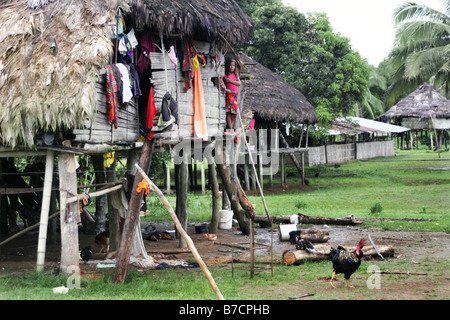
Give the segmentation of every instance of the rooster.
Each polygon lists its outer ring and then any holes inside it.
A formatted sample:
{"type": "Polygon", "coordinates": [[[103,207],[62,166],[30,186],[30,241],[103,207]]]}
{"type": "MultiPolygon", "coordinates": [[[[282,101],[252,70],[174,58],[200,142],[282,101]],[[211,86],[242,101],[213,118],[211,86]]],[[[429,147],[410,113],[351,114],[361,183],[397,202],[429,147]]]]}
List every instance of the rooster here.
{"type": "Polygon", "coordinates": [[[217,235],[216,234],[212,234],[204,233],[204,235],[207,240],[212,242],[211,246],[212,245],[214,245],[214,243],[217,239],[217,235]]]}
{"type": "Polygon", "coordinates": [[[300,238],[300,239],[297,240],[296,247],[297,250],[301,250],[302,249],[312,253],[317,251],[309,240],[300,238]]]}
{"type": "Polygon", "coordinates": [[[329,260],[333,262],[333,269],[334,269],[330,283],[332,287],[336,288],[333,284],[333,280],[336,274],[344,273],[344,277],[346,282],[346,286],[350,288],[355,288],[349,285],[349,279],[352,274],[359,268],[363,254],[362,249],[364,246],[364,241],[360,240],[359,244],[357,245],[356,250],[351,252],[339,245],[337,249],[331,248],[328,257],[329,260]]]}
{"type": "Polygon", "coordinates": [[[86,263],[88,262],[92,254],[91,246],[88,246],[84,248],[80,251],[80,259],[84,261],[86,263]]]}
{"type": "Polygon", "coordinates": [[[95,242],[100,248],[99,254],[102,253],[102,252],[106,245],[106,254],[107,252],[108,254],[110,245],[109,240],[109,231],[104,231],[100,233],[95,237],[95,242]]]}

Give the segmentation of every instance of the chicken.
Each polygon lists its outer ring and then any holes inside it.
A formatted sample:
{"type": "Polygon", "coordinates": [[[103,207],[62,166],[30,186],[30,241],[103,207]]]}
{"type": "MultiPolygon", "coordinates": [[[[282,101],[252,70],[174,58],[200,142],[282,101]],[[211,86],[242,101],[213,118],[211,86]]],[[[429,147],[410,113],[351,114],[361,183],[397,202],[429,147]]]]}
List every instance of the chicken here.
{"type": "MultiPolygon", "coordinates": [[[[317,252],[317,251],[309,240],[301,238],[301,230],[296,230],[298,231],[293,231],[289,232],[291,244],[295,244],[297,250],[302,250],[300,249],[306,250],[310,252],[317,252]]],[[[291,218],[297,218],[293,220],[296,220],[298,223],[298,215],[294,215],[296,216],[291,216],[291,218]]]]}
{"type": "Polygon", "coordinates": [[[158,231],[150,233],[148,237],[147,236],[147,240],[152,241],[158,241],[162,239],[163,240],[173,240],[174,238],[174,236],[169,234],[170,233],[164,232],[156,232],[158,231]]]}
{"type": "Polygon", "coordinates": [[[100,248],[99,254],[102,253],[103,250],[106,246],[106,253],[108,253],[110,244],[109,241],[109,231],[104,231],[100,233],[95,237],[95,242],[100,248]]]}
{"type": "Polygon", "coordinates": [[[207,240],[212,242],[211,246],[212,245],[214,245],[214,243],[217,239],[217,235],[216,234],[212,234],[204,233],[204,235],[207,240]]]}
{"type": "Polygon", "coordinates": [[[302,250],[300,249],[306,250],[309,252],[317,252],[317,251],[309,240],[305,239],[298,239],[296,245],[296,249],[298,250],[302,250]]]}
{"type": "Polygon", "coordinates": [[[349,285],[349,279],[354,272],[359,268],[363,254],[362,249],[364,246],[364,241],[360,240],[359,244],[357,246],[355,251],[349,251],[339,245],[337,249],[331,248],[328,257],[329,260],[333,262],[333,268],[334,270],[330,281],[330,285],[335,288],[333,284],[333,280],[336,274],[343,273],[346,282],[346,286],[350,288],[355,288],[349,285]]]}
{"type": "Polygon", "coordinates": [[[80,251],[80,259],[84,261],[86,263],[88,262],[91,256],[92,252],[91,246],[88,246],[84,248],[80,251]]]}

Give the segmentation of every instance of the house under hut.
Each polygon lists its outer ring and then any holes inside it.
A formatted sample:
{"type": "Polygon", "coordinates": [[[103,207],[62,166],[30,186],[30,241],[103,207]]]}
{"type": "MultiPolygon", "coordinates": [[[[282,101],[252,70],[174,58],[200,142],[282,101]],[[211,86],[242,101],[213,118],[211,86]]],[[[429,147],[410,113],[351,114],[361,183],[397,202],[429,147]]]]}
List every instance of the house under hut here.
{"type": "MultiPolygon", "coordinates": [[[[55,198],[52,192],[54,161],[57,157],[59,187],[53,188],[59,195],[59,212],[61,232],[61,270],[68,273],[67,266],[79,264],[78,227],[86,198],[78,186],[80,173],[79,157],[88,155],[97,161],[96,170],[97,178],[106,174],[110,184],[100,183],[115,195],[123,185],[114,180],[114,169],[104,171],[111,163],[115,152],[128,152],[128,173],[135,174],[134,164],[140,156],[139,165],[148,172],[154,146],[175,145],[185,140],[201,140],[203,148],[216,135],[222,135],[225,125],[224,97],[218,86],[218,79],[224,72],[224,59],[238,43],[249,41],[253,31],[253,23],[233,0],[190,0],[71,1],[33,0],[22,2],[2,0],[0,15],[0,134],[1,181],[0,225],[4,228],[8,211],[16,211],[22,216],[29,212],[34,212],[32,223],[40,221],[40,235],[38,249],[38,268],[44,268],[46,221],[55,198]],[[16,188],[31,187],[24,179],[17,180],[12,186],[9,172],[17,170],[12,159],[19,157],[38,157],[45,166],[38,178],[41,189],[18,195],[16,188]],[[141,166],[144,157],[147,166],[141,166]]],[[[117,216],[125,216],[124,207],[110,202],[110,221],[111,241],[117,245],[124,242],[126,231],[120,233],[120,220],[117,216]]],[[[104,196],[105,192],[92,185],[93,194],[104,196]]],[[[132,200],[134,188],[127,193],[132,200]]],[[[142,196],[141,191],[137,202],[140,207],[142,196]]]]}
{"type": "MultiPolygon", "coordinates": [[[[440,145],[444,144],[446,149],[449,138],[450,122],[450,101],[431,86],[425,82],[413,92],[401,100],[387,111],[378,117],[377,120],[403,126],[411,129],[410,141],[412,149],[414,144],[414,140],[420,138],[418,135],[419,131],[423,138],[430,141],[431,149],[436,141],[440,145]],[[429,137],[424,137],[423,133],[428,134],[429,137]]],[[[403,135],[401,145],[404,146],[405,140],[403,135]]]]}

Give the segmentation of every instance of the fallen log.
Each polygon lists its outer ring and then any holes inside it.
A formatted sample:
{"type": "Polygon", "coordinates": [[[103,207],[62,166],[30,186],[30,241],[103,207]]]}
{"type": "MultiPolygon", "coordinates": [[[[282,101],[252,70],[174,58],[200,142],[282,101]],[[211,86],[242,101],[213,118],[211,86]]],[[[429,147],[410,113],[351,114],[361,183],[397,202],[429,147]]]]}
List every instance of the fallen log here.
{"type": "Polygon", "coordinates": [[[406,271],[383,271],[370,270],[366,271],[369,273],[386,274],[396,274],[413,275],[427,275],[427,273],[418,272],[406,271]]]}
{"type": "Polygon", "coordinates": [[[301,239],[304,239],[309,241],[312,243],[322,243],[327,242],[331,239],[330,238],[329,234],[325,233],[304,233],[302,232],[300,236],[301,239]]]}
{"type": "Polygon", "coordinates": [[[355,220],[353,215],[343,218],[332,218],[314,217],[306,215],[299,213],[298,216],[298,222],[300,223],[311,224],[322,224],[343,225],[355,225],[363,223],[361,221],[357,221],[355,220]]]}
{"type": "MultiPolygon", "coordinates": [[[[298,223],[311,224],[322,224],[339,225],[358,225],[362,223],[361,221],[355,221],[354,216],[350,216],[342,218],[333,218],[315,217],[302,214],[298,212],[298,223]]],[[[276,215],[271,217],[274,222],[287,224],[291,223],[291,215],[276,215]]],[[[254,220],[256,223],[263,220],[267,220],[267,218],[263,216],[256,216],[254,220]]]]}
{"type": "MultiPolygon", "coordinates": [[[[282,256],[283,264],[286,265],[297,265],[302,263],[306,261],[316,261],[328,259],[328,255],[330,247],[326,248],[322,248],[319,252],[311,253],[305,250],[289,250],[284,252],[282,256]]],[[[390,246],[379,246],[377,250],[385,256],[394,256],[394,247],[390,246]]],[[[372,247],[364,247],[363,251],[364,255],[377,255],[377,251],[372,247]]]]}
{"type": "Polygon", "coordinates": [[[288,224],[286,225],[279,225],[278,229],[279,237],[280,241],[290,241],[290,233],[293,231],[297,231],[301,232],[300,234],[300,238],[307,240],[311,242],[327,242],[330,238],[329,234],[329,230],[309,229],[298,229],[296,224],[288,224]]]}

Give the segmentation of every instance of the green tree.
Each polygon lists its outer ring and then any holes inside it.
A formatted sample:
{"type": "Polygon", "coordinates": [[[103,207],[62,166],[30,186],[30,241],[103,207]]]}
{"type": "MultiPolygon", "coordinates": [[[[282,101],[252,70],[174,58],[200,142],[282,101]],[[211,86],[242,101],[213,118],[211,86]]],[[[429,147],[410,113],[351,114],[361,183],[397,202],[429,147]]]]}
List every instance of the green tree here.
{"type": "Polygon", "coordinates": [[[242,0],[238,2],[246,12],[255,22],[255,35],[249,46],[245,50],[247,54],[271,70],[280,74],[286,81],[304,94],[307,99],[316,109],[320,118],[320,124],[325,126],[336,116],[349,114],[352,110],[353,104],[363,99],[365,90],[368,86],[369,69],[367,63],[350,47],[348,39],[333,32],[327,16],[323,14],[314,14],[306,17],[293,8],[285,6],[278,0],[267,0],[259,1],[257,6],[253,0],[242,0]]]}
{"type": "Polygon", "coordinates": [[[449,98],[450,54],[450,0],[443,0],[443,12],[424,5],[408,2],[398,7],[394,13],[397,29],[394,47],[389,56],[392,72],[392,83],[387,92],[388,103],[390,107],[406,94],[411,92],[424,82],[428,82],[443,94],[449,98]]]}

